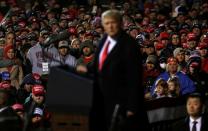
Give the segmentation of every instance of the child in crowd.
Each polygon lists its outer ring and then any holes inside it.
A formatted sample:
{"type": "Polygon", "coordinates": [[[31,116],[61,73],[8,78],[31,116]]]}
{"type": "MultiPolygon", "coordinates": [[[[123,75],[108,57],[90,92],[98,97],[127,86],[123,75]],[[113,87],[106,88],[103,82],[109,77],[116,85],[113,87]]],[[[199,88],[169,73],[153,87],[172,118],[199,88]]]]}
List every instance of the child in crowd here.
{"type": "Polygon", "coordinates": [[[157,98],[167,97],[168,95],[168,84],[167,83],[164,79],[160,78],[162,79],[158,79],[155,84],[156,85],[155,92],[153,96],[153,98],[159,99],[157,98]]]}
{"type": "Polygon", "coordinates": [[[178,97],[180,93],[180,85],[179,81],[177,77],[172,77],[174,78],[170,78],[167,83],[168,83],[168,96],[171,97],[178,97]]]}

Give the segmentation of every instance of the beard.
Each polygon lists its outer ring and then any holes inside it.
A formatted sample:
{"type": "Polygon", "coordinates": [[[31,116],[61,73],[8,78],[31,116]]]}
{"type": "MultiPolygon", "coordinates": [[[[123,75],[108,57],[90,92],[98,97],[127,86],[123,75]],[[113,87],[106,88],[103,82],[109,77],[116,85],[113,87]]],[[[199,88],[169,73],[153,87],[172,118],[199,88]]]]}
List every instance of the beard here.
{"type": "Polygon", "coordinates": [[[83,55],[88,57],[93,53],[90,51],[85,51],[84,50],[83,55]]]}

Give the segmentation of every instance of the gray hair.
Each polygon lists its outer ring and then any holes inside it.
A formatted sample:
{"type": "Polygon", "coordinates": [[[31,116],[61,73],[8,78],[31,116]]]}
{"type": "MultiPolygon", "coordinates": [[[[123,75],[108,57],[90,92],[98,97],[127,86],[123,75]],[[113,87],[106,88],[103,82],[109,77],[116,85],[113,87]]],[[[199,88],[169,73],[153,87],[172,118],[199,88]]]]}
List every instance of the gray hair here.
{"type": "Polygon", "coordinates": [[[106,17],[115,19],[117,22],[121,23],[122,21],[122,17],[119,11],[114,9],[110,9],[112,10],[108,10],[102,13],[101,17],[102,23],[103,21],[106,17]]]}

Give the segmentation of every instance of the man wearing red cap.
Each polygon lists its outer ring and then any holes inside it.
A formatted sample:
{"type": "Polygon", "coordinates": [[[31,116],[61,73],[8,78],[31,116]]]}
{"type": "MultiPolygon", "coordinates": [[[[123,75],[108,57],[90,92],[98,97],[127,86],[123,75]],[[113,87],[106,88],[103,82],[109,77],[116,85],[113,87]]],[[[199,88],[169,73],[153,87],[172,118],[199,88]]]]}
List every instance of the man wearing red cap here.
{"type": "MultiPolygon", "coordinates": [[[[158,76],[158,77],[155,82],[159,79],[161,78],[167,81],[168,81],[169,78],[177,77],[179,78],[180,88],[180,94],[184,95],[190,93],[194,92],[195,91],[195,87],[193,82],[189,77],[178,70],[178,62],[176,58],[172,57],[170,57],[169,59],[168,57],[166,71],[158,76]]],[[[155,85],[154,83],[151,90],[151,94],[153,95],[155,89],[155,85]]]]}
{"type": "Polygon", "coordinates": [[[34,85],[32,89],[32,97],[34,101],[38,104],[42,104],[44,101],[45,90],[43,86],[41,85],[34,85]]]}
{"type": "MultiPolygon", "coordinates": [[[[38,114],[42,116],[42,118],[41,123],[44,124],[40,127],[46,128],[50,128],[50,120],[51,116],[49,112],[48,112],[44,102],[45,102],[45,96],[46,90],[45,92],[45,87],[41,85],[34,85],[32,88],[32,96],[30,96],[30,100],[24,104],[25,111],[31,113],[35,113],[36,115],[38,114]],[[38,110],[35,109],[39,108],[38,109],[38,110]]],[[[29,123],[29,127],[33,127],[33,123],[29,123]]],[[[35,118],[30,121],[36,121],[36,116],[35,118]]],[[[35,114],[28,114],[33,116],[32,117],[33,119],[34,115],[35,114]]],[[[38,126],[39,128],[39,125],[38,126]]]]}
{"type": "Polygon", "coordinates": [[[158,41],[154,41],[154,46],[157,56],[161,56],[161,54],[163,50],[165,47],[162,43],[158,41]]]}
{"type": "Polygon", "coordinates": [[[71,26],[68,28],[68,32],[70,33],[69,39],[71,40],[69,41],[73,41],[73,39],[76,39],[78,35],[77,30],[75,26],[71,26]]]}
{"type": "Polygon", "coordinates": [[[160,35],[160,39],[163,45],[164,44],[166,47],[169,42],[169,34],[166,32],[161,32],[160,35]]]}
{"type": "Polygon", "coordinates": [[[191,32],[191,33],[188,34],[187,37],[188,49],[192,51],[195,50],[195,49],[197,45],[197,39],[196,34],[195,34],[191,32]]]}
{"type": "Polygon", "coordinates": [[[29,111],[30,107],[31,107],[32,103],[35,103],[35,106],[43,108],[44,106],[45,92],[46,94],[45,89],[42,85],[34,85],[32,88],[32,94],[29,99],[29,101],[27,101],[24,105],[24,107],[26,111],[29,111]]]}
{"type": "Polygon", "coordinates": [[[203,42],[199,43],[199,44],[196,49],[200,52],[201,56],[201,61],[202,59],[201,63],[202,61],[201,65],[202,63],[202,67],[201,67],[203,71],[206,71],[204,72],[208,73],[208,44],[204,42],[203,42]]]}
{"type": "Polygon", "coordinates": [[[161,51],[160,56],[164,56],[168,57],[172,55],[172,53],[171,48],[170,50],[168,43],[169,45],[169,34],[166,32],[161,32],[160,35],[160,42],[161,40],[160,44],[164,46],[163,47],[161,51]]]}

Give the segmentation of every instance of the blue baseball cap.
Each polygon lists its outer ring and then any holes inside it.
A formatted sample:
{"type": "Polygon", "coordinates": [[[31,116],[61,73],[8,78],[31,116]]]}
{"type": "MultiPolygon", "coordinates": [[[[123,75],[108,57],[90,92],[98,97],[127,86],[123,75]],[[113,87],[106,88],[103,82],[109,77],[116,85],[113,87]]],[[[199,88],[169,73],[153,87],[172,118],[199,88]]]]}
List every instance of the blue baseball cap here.
{"type": "Polygon", "coordinates": [[[1,73],[1,76],[2,80],[6,81],[9,80],[10,80],[10,73],[7,71],[5,71],[1,73]]]}

